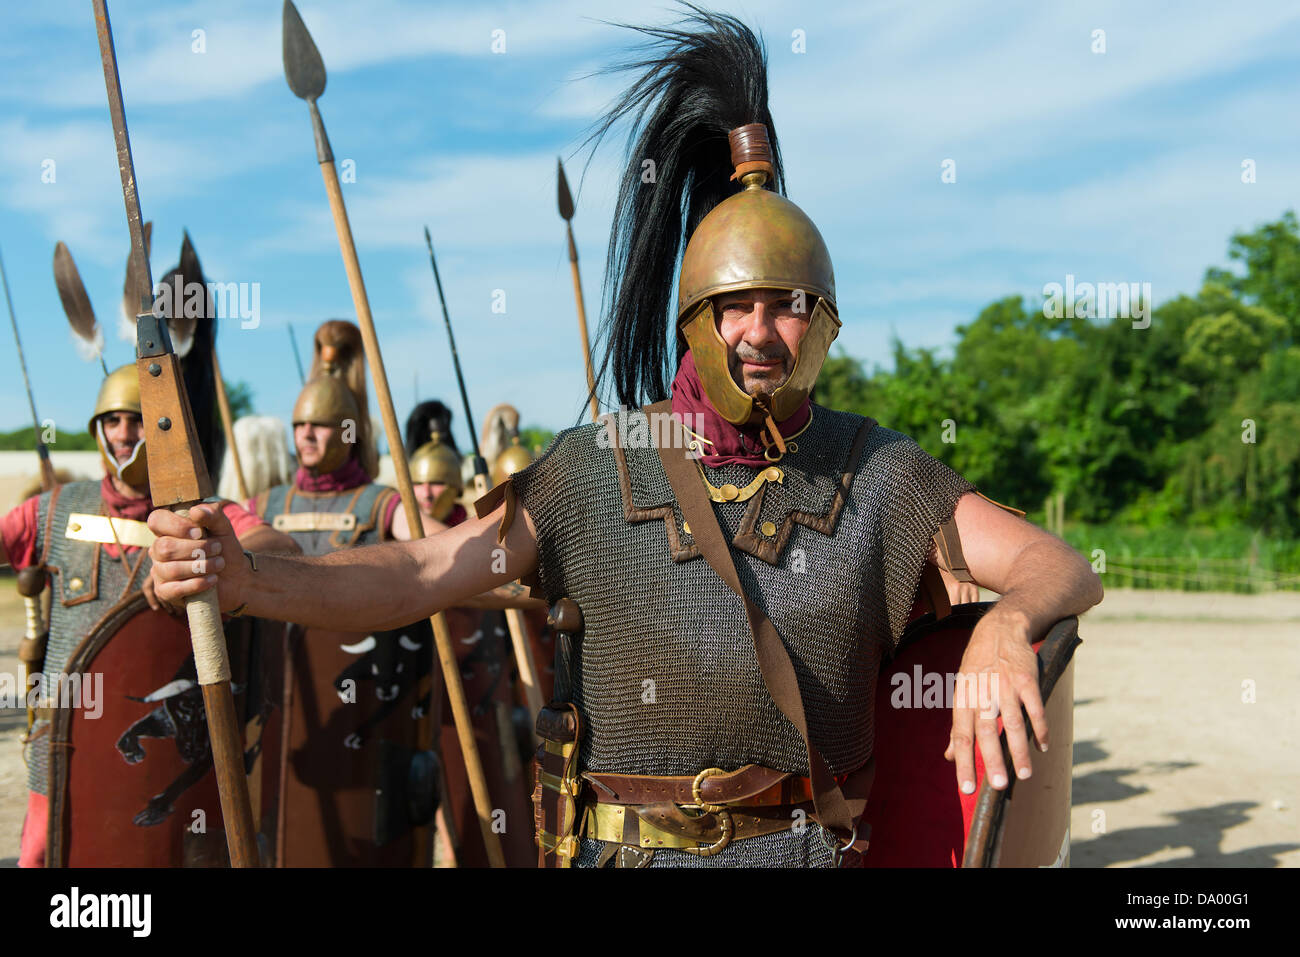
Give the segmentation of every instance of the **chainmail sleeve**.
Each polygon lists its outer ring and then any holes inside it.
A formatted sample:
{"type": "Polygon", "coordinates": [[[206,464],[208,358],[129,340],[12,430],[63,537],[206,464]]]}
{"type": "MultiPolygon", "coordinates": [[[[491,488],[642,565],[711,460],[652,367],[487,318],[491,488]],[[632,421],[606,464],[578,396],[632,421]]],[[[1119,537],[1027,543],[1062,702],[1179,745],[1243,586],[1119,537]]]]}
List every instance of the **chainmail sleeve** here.
{"type": "Polygon", "coordinates": [[[942,524],[951,518],[961,497],[975,490],[975,486],[942,462],[924,451],[911,437],[878,426],[872,454],[884,456],[890,480],[887,484],[887,518],[881,529],[884,544],[886,588],[890,634],[893,645],[897,645],[908,619],[918,588],[923,567],[932,546],[932,538],[942,524]]]}

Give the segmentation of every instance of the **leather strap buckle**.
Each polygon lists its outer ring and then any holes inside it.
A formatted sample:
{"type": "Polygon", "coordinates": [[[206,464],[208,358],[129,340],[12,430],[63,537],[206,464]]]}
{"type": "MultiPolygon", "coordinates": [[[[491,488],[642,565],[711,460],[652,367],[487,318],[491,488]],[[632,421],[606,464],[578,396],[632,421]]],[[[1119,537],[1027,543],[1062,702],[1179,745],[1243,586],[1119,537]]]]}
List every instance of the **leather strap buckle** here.
{"type": "Polygon", "coordinates": [[[726,805],[711,804],[705,801],[701,792],[702,785],[707,777],[714,774],[726,774],[722,769],[714,767],[705,769],[695,776],[691,788],[693,798],[704,814],[711,814],[717,816],[721,830],[721,835],[718,841],[713,844],[702,847],[686,847],[682,849],[688,853],[702,857],[710,857],[720,852],[729,844],[734,833],[733,821],[726,805]]]}
{"type": "Polygon", "coordinates": [[[694,847],[688,846],[681,849],[688,853],[702,857],[710,857],[722,851],[730,842],[734,833],[733,821],[729,812],[724,806],[708,805],[716,810],[707,812],[715,815],[718,819],[722,832],[718,841],[714,844],[702,847],[694,847]]]}
{"type": "Polygon", "coordinates": [[[707,803],[702,796],[701,790],[704,780],[709,776],[715,774],[725,774],[726,772],[719,768],[714,767],[703,770],[696,775],[691,786],[692,797],[698,806],[706,813],[716,813],[724,811],[726,806],[707,803]]]}

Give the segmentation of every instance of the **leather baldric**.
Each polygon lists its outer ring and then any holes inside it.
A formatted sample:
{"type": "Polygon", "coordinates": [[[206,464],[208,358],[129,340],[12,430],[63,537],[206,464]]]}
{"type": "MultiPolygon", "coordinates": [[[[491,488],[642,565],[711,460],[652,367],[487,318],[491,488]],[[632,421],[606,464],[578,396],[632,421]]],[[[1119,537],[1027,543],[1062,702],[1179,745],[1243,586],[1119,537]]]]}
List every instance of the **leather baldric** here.
{"type": "MultiPolygon", "coordinates": [[[[849,776],[842,789],[818,749],[810,741],[805,710],[793,662],[774,624],[742,587],[731,552],[692,459],[687,457],[687,439],[679,422],[670,418],[671,400],[664,400],[642,409],[654,421],[671,421],[675,441],[660,444],[658,450],[666,476],[696,543],[705,560],[744,603],[762,679],[773,702],[799,732],[806,747],[812,785],[812,798],[818,822],[847,842],[866,806],[874,769],[874,760],[849,776]]],[[[852,476],[841,476],[841,481],[847,485],[852,476]]],[[[863,428],[871,427],[868,419],[863,428]]]]}

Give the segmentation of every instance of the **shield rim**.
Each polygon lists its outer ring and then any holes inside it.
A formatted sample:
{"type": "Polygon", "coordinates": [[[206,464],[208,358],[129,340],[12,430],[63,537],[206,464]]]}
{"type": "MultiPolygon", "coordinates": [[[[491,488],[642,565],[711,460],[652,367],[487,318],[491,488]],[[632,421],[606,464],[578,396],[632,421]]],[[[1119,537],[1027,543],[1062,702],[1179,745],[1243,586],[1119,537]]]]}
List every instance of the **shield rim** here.
{"type": "MultiPolygon", "coordinates": [[[[57,707],[52,710],[49,734],[49,752],[47,790],[49,804],[47,826],[46,866],[52,868],[65,866],[67,825],[67,802],[69,750],[67,746],[73,712],[71,708],[57,707]]],[[[137,591],[120,600],[102,615],[76,647],[61,674],[84,673],[114,634],[137,614],[149,607],[143,591],[137,591]]]]}

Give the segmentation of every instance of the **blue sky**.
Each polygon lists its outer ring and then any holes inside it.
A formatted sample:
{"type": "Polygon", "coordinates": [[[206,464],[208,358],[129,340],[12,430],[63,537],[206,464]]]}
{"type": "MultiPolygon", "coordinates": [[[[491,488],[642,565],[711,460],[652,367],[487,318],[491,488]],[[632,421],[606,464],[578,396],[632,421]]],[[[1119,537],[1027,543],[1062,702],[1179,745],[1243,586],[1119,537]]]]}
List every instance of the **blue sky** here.
{"type": "MultiPolygon", "coordinates": [[[[1048,281],[1149,282],[1156,302],[1196,289],[1206,265],[1222,263],[1229,234],[1275,218],[1300,200],[1300,7],[1290,3],[793,3],[717,3],[761,30],[769,46],[773,112],[785,155],[790,195],[820,225],[833,255],[843,327],[837,346],[870,363],[886,361],[892,336],[911,346],[949,346],[956,327],[993,299],[1016,292],[1037,298],[1048,281]],[[1256,183],[1240,181],[1244,159],[1255,160],[1256,183]],[[946,159],[956,161],[957,182],[940,181],[946,159]],[[1105,53],[1093,53],[1094,30],[1105,30],[1105,53]],[[792,50],[795,30],[803,31],[806,53],[792,50]]],[[[441,397],[456,408],[456,438],[467,440],[421,229],[427,223],[433,234],[473,408],[480,417],[498,401],[516,404],[526,423],[559,429],[581,416],[585,391],[563,227],[555,206],[554,157],[563,155],[577,194],[576,230],[590,317],[596,319],[621,141],[611,141],[582,176],[584,131],[619,88],[617,78],[580,79],[628,50],[629,35],[599,19],[660,23],[675,17],[668,3],[487,3],[303,0],[298,6],[322,53],[330,80],[320,104],[337,158],[355,161],[356,181],[343,189],[400,418],[419,397],[441,397]],[[506,314],[491,312],[496,289],[506,291],[506,314]],[[504,30],[505,53],[491,52],[494,30],[504,30]]],[[[279,1],[115,2],[110,4],[144,217],[154,220],[154,274],[176,263],[183,227],[190,230],[209,280],[260,283],[261,326],[223,325],[218,343],[225,374],[253,386],[257,411],[287,418],[299,386],[285,325],[292,324],[304,349],[320,321],[354,314],[314,153],[307,111],[282,78],[279,1]],[[204,53],[193,52],[195,30],[203,30],[204,53]]],[[[41,416],[81,430],[99,384],[98,367],[76,357],[51,275],[54,243],[68,242],[106,332],[110,366],[131,360],[131,346],[116,336],[128,239],[90,4],[84,0],[49,0],[7,8],[0,38],[0,239],[41,416]],[[44,162],[53,159],[55,182],[41,182],[44,162]]],[[[0,430],[26,425],[29,416],[10,334],[2,332],[0,430]]]]}

